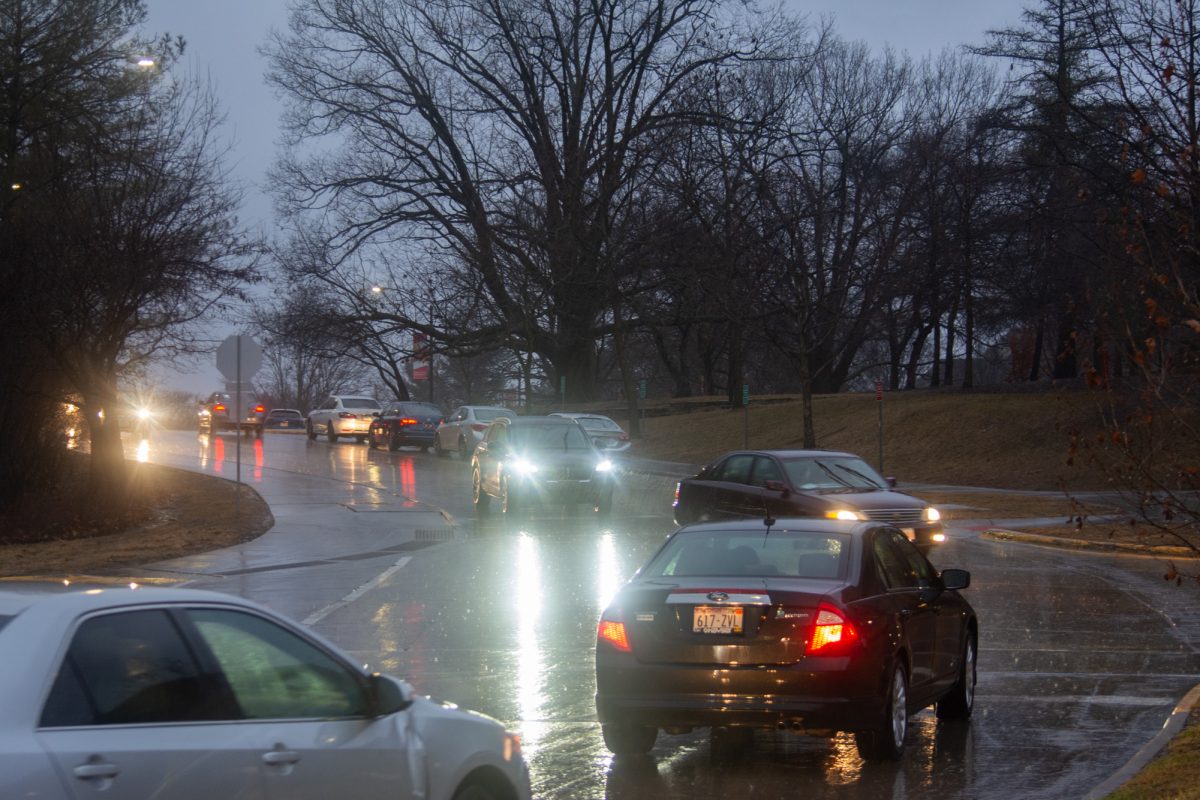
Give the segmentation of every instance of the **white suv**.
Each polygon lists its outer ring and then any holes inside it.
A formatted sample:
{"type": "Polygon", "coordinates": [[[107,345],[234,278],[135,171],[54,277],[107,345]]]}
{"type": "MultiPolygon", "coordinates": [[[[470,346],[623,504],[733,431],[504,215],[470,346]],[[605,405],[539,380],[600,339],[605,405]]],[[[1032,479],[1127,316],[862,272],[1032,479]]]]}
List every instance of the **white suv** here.
{"type": "Polygon", "coordinates": [[[315,439],[318,434],[324,434],[331,443],[336,441],[339,436],[354,436],[360,443],[365,442],[373,419],[382,409],[381,404],[374,398],[360,396],[336,395],[330,397],[309,413],[307,423],[307,435],[310,440],[315,439]]]}

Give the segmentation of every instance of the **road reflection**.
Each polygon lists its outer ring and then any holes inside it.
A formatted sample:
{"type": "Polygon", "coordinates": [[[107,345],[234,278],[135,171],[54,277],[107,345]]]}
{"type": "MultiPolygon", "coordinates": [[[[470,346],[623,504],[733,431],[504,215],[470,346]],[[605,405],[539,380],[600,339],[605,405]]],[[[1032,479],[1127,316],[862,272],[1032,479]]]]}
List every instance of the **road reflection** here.
{"type": "Polygon", "coordinates": [[[523,531],[518,533],[517,554],[512,613],[517,621],[516,690],[518,711],[522,720],[522,740],[527,759],[536,757],[546,730],[545,711],[545,663],[541,645],[539,627],[543,614],[542,565],[540,561],[539,544],[535,538],[523,531]]]}

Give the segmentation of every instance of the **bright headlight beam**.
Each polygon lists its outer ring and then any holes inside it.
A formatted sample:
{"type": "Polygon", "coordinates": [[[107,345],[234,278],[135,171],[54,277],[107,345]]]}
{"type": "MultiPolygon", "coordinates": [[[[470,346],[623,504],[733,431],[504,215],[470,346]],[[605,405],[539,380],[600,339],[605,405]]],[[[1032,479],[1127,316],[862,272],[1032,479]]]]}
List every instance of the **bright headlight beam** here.
{"type": "Polygon", "coordinates": [[[613,465],[611,461],[607,459],[604,459],[597,464],[595,468],[597,472],[609,472],[613,469],[613,465]]]}

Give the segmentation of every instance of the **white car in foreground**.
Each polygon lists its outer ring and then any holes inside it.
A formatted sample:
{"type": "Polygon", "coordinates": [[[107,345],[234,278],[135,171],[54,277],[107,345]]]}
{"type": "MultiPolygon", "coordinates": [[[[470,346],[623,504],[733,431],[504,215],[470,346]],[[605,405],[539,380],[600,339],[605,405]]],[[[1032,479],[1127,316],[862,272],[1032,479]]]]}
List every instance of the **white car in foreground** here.
{"type": "Polygon", "coordinates": [[[77,589],[42,585],[0,586],[0,796],[77,800],[81,798],[207,800],[215,798],[317,800],[334,798],[460,800],[528,800],[529,778],[518,738],[492,719],[416,695],[405,682],[368,672],[322,638],[258,605],[228,595],[184,589],[140,588],[77,589]]]}

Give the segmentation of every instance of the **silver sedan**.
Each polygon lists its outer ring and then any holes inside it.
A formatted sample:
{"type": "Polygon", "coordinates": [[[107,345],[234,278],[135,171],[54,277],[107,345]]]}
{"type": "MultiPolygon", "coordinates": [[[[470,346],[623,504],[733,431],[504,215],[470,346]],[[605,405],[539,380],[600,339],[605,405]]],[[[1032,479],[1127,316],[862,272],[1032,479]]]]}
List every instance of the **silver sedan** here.
{"type": "Polygon", "coordinates": [[[500,417],[515,418],[517,413],[504,407],[492,406],[464,405],[454,410],[437,429],[433,446],[436,455],[443,456],[452,451],[456,452],[464,460],[469,458],[480,441],[489,423],[500,417]]]}
{"type": "Polygon", "coordinates": [[[321,800],[337,797],[503,800],[530,798],[528,771],[517,738],[494,720],[419,696],[405,682],[368,672],[322,638],[258,605],[227,595],[183,589],[137,588],[69,589],[41,586],[0,588],[0,743],[0,797],[140,799],[207,800],[211,798],[321,800]]]}

